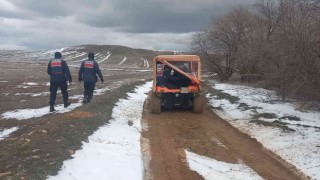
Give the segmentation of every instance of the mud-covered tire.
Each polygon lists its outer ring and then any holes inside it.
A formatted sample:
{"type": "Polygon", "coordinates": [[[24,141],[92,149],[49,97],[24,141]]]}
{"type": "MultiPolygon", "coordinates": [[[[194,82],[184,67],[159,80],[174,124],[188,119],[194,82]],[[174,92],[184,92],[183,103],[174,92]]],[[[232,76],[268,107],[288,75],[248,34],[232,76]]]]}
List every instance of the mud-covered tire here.
{"type": "Polygon", "coordinates": [[[204,99],[202,95],[203,94],[200,94],[194,97],[193,112],[195,113],[199,113],[199,114],[203,112],[204,106],[204,99]]]}
{"type": "Polygon", "coordinates": [[[160,97],[158,97],[154,94],[152,93],[150,96],[150,102],[149,102],[151,113],[158,114],[161,112],[161,101],[160,97]]]}

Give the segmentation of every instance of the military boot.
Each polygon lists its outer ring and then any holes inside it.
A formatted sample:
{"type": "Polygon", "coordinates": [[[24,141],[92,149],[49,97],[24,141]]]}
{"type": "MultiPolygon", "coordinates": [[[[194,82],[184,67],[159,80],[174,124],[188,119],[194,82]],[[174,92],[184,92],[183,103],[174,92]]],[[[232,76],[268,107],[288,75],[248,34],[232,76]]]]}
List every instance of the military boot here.
{"type": "Polygon", "coordinates": [[[71,102],[67,101],[69,102],[65,102],[64,104],[64,108],[66,108],[71,105],[71,102]]]}
{"type": "Polygon", "coordinates": [[[55,105],[50,105],[50,112],[54,112],[55,111],[54,106],[55,105]]]}

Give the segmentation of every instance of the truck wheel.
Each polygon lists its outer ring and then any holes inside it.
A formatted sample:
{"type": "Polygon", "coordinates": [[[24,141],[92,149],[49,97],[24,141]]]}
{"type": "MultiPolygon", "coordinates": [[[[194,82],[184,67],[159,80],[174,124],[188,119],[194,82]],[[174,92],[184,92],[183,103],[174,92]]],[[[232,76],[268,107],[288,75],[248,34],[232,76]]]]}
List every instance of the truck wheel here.
{"type": "Polygon", "coordinates": [[[152,93],[150,97],[150,101],[151,113],[158,114],[161,112],[161,99],[154,94],[152,93]]]}
{"type": "Polygon", "coordinates": [[[204,99],[202,95],[203,94],[199,94],[199,95],[194,97],[194,101],[193,110],[194,113],[202,113],[204,108],[204,99]]]}

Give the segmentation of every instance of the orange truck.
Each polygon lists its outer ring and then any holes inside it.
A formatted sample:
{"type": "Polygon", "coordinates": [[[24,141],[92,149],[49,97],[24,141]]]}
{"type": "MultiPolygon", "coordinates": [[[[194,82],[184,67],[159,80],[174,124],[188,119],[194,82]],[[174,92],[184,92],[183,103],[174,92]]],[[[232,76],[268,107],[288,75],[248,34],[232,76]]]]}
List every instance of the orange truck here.
{"type": "Polygon", "coordinates": [[[153,60],[153,86],[152,93],[150,97],[150,108],[152,113],[160,113],[164,109],[168,109],[176,107],[182,108],[189,109],[196,113],[203,113],[203,97],[201,91],[201,62],[199,56],[193,55],[162,55],[160,56],[156,56],[153,60]]]}

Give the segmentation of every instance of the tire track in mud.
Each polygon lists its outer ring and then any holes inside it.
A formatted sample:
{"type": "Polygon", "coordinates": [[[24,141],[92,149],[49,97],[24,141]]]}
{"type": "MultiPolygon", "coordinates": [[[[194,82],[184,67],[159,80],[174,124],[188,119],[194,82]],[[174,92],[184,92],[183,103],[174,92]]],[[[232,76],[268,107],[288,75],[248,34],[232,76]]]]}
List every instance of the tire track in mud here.
{"type": "Polygon", "coordinates": [[[185,152],[184,150],[187,149],[200,155],[206,156],[224,162],[237,164],[241,162],[248,165],[264,179],[289,179],[287,180],[301,179],[293,169],[282,165],[281,163],[274,159],[266,152],[261,144],[247,135],[241,132],[219,117],[211,110],[209,106],[206,106],[203,114],[197,114],[187,111],[167,111],[160,114],[151,114],[148,108],[148,99],[142,117],[142,124],[143,128],[142,137],[143,138],[142,145],[144,156],[152,155],[149,158],[144,158],[146,168],[145,171],[145,179],[166,180],[168,179],[181,180],[193,179],[191,180],[204,179],[200,175],[195,172],[190,170],[187,164],[185,152]],[[148,151],[145,147],[150,146],[148,151]]]}

